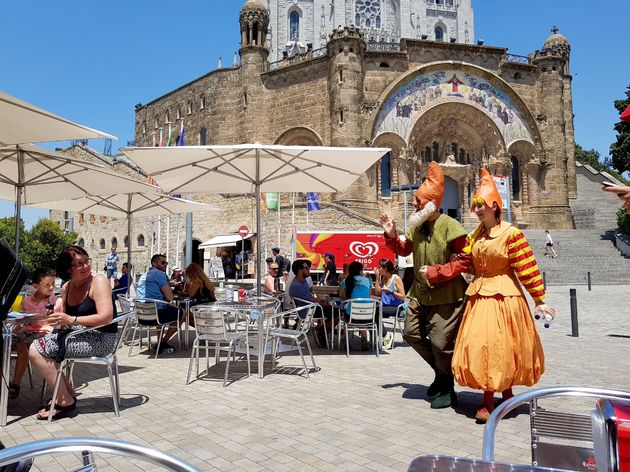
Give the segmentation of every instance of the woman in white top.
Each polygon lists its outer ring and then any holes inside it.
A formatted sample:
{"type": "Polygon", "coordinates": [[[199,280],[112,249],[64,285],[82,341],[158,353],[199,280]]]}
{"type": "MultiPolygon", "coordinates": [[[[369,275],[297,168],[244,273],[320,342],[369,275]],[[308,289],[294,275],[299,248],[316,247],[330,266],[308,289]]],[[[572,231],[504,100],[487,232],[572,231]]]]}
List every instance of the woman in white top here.
{"type": "Polygon", "coordinates": [[[545,230],[546,241],[546,255],[549,256],[553,257],[554,259],[558,257],[556,252],[554,249],[554,242],[548,230],[545,230]]]}

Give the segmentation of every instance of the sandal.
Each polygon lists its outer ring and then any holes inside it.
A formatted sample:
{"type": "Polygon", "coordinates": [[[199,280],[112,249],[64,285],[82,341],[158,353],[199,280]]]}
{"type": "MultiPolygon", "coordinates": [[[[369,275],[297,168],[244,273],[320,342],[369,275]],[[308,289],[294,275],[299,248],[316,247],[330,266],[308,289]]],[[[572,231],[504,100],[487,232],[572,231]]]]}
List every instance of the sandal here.
{"type": "Polygon", "coordinates": [[[486,423],[489,418],[491,414],[491,413],[486,407],[482,407],[476,412],[475,416],[475,420],[480,423],[486,423]]]}
{"type": "MultiPolygon", "coordinates": [[[[52,418],[54,420],[63,418],[67,416],[71,412],[75,410],[77,402],[75,401],[71,404],[64,406],[56,404],[54,405],[54,409],[55,413],[53,413],[52,418]]],[[[47,409],[45,417],[41,412],[36,415],[36,420],[47,421],[48,419],[48,415],[49,411],[47,409]]]]}
{"type": "Polygon", "coordinates": [[[20,391],[20,385],[11,383],[9,385],[9,391],[8,398],[12,400],[18,398],[20,391]]]}

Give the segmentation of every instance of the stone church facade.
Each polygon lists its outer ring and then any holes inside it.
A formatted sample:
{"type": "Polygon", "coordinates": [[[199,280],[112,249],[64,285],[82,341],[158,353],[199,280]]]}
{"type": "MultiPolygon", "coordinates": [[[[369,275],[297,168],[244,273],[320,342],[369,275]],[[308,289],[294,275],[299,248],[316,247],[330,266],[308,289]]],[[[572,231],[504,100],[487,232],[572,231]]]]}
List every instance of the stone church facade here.
{"type": "MultiPolygon", "coordinates": [[[[514,56],[504,48],[487,46],[475,41],[471,1],[423,0],[247,0],[239,16],[241,36],[240,65],[215,70],[136,109],[135,146],[154,146],[171,129],[176,139],[183,122],[186,145],[262,142],[268,144],[389,147],[392,151],[343,193],[321,195],[323,212],[311,213],[311,230],[365,230],[378,228],[377,214],[384,208],[401,220],[404,213],[399,187],[420,182],[430,161],[442,163],[446,177],[446,192],[442,210],[472,225],[468,210],[481,165],[497,174],[510,177],[511,218],[518,226],[534,228],[573,228],[569,199],[576,197],[570,44],[556,29],[540,48],[527,56],[514,56]],[[291,14],[297,11],[300,16],[297,35],[291,36],[291,14]],[[377,26],[375,12],[382,14],[377,26]]],[[[197,243],[221,234],[233,234],[241,224],[253,225],[254,208],[251,196],[205,195],[194,198],[225,207],[221,218],[194,215],[194,237],[197,243]]],[[[280,241],[275,212],[268,220],[269,248],[278,243],[288,251],[292,218],[290,194],[281,194],[280,241]]],[[[305,231],[305,201],[298,198],[296,229],[305,231]]],[[[182,251],[181,245],[170,253],[182,251]]]]}

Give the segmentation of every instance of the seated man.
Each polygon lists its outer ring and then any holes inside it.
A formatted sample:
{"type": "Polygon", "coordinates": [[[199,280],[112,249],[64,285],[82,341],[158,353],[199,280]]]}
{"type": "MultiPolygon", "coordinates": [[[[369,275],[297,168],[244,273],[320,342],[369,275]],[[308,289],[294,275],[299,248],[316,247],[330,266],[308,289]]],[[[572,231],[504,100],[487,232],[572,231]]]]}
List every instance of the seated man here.
{"type": "Polygon", "coordinates": [[[114,279],[114,287],[112,291],[112,295],[115,303],[117,300],[118,295],[127,295],[130,284],[130,280],[129,271],[130,267],[128,262],[122,263],[121,271],[123,275],[118,279],[114,279]]]}
{"type": "MultiPolygon", "coordinates": [[[[147,272],[143,274],[138,283],[136,297],[139,302],[145,299],[163,300],[170,303],[173,299],[173,293],[169,284],[169,280],[166,274],[166,270],[168,263],[165,256],[161,254],[155,254],[151,259],[151,266],[147,272]]],[[[165,323],[175,321],[179,319],[179,310],[171,305],[158,303],[158,316],[160,323],[165,323]]],[[[171,325],[163,336],[160,347],[160,351],[167,349],[175,349],[166,342],[176,333],[177,328],[171,325]]]]}
{"type": "Polygon", "coordinates": [[[279,290],[279,285],[277,275],[279,268],[278,264],[275,262],[270,262],[268,272],[265,276],[264,281],[264,291],[269,294],[276,294],[279,290]]]}
{"type": "MultiPolygon", "coordinates": [[[[324,315],[327,319],[331,318],[331,310],[329,304],[315,296],[311,292],[312,286],[312,282],[309,284],[311,261],[304,259],[297,259],[292,264],[292,271],[295,276],[289,287],[288,294],[294,301],[297,308],[304,306],[310,302],[320,303],[324,311],[324,315]]],[[[326,346],[325,332],[322,325],[317,330],[315,339],[320,347],[326,346]]],[[[306,315],[306,310],[298,310],[298,316],[303,319],[306,315]]]]}

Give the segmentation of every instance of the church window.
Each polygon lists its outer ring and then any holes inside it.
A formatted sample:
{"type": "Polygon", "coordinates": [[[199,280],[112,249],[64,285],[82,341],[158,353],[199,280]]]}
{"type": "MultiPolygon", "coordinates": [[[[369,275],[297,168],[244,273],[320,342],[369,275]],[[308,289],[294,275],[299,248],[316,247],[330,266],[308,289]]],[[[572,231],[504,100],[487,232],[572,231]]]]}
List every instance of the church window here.
{"type": "Polygon", "coordinates": [[[290,38],[289,36],[290,41],[299,41],[300,37],[300,15],[298,11],[294,10],[290,13],[289,19],[290,29],[289,27],[290,34],[290,38]]]}
{"type": "Polygon", "coordinates": [[[141,234],[140,234],[137,239],[137,243],[138,247],[144,247],[145,243],[145,239],[143,235],[141,234]]]}
{"type": "Polygon", "coordinates": [[[145,135],[146,133],[146,123],[144,120],[142,123],[142,134],[145,135]]]}
{"type": "Polygon", "coordinates": [[[170,123],[170,112],[167,110],[165,113],[165,122],[166,124],[170,123]]]}
{"type": "Polygon", "coordinates": [[[435,40],[438,41],[444,41],[444,31],[441,26],[436,26],[435,29],[435,40]]]}
{"type": "Polygon", "coordinates": [[[86,247],[85,246],[85,242],[83,238],[80,238],[78,242],[78,246],[82,248],[86,247]]]}
{"type": "Polygon", "coordinates": [[[205,109],[206,103],[205,98],[206,97],[202,95],[200,98],[200,108],[201,110],[205,109]]]}
{"type": "Polygon", "coordinates": [[[176,116],[177,118],[176,117],[177,120],[181,119],[181,112],[179,106],[176,111],[176,116]]]}
{"type": "Polygon", "coordinates": [[[512,166],[512,196],[514,200],[519,201],[521,200],[521,188],[520,169],[520,165],[519,161],[516,157],[512,156],[511,158],[512,166]]]}
{"type": "Polygon", "coordinates": [[[443,5],[444,1],[445,0],[436,0],[435,4],[436,3],[438,5],[443,5]]]}
{"type": "Polygon", "coordinates": [[[113,237],[111,241],[111,247],[113,248],[117,248],[118,246],[118,242],[116,237],[113,237]]]}
{"type": "Polygon", "coordinates": [[[381,19],[382,11],[381,0],[355,0],[355,25],[361,27],[369,28],[373,26],[377,28],[381,28],[381,19]]]}
{"type": "Polygon", "coordinates": [[[446,2],[446,6],[452,7],[453,5],[453,0],[445,0],[446,2]]]}
{"type": "Polygon", "coordinates": [[[192,114],[193,106],[192,101],[189,101],[187,107],[187,114],[190,115],[192,114]]]}
{"type": "Polygon", "coordinates": [[[105,241],[102,237],[99,242],[99,246],[101,250],[104,250],[105,248],[105,241]]]}
{"type": "Polygon", "coordinates": [[[380,170],[381,174],[381,197],[391,197],[391,157],[389,151],[381,160],[380,170]]]}
{"type": "Polygon", "coordinates": [[[159,128],[159,123],[158,118],[155,118],[154,126],[155,124],[155,129],[159,128]]]}
{"type": "Polygon", "coordinates": [[[199,145],[206,145],[206,128],[204,127],[200,129],[199,136],[199,145]]]}

